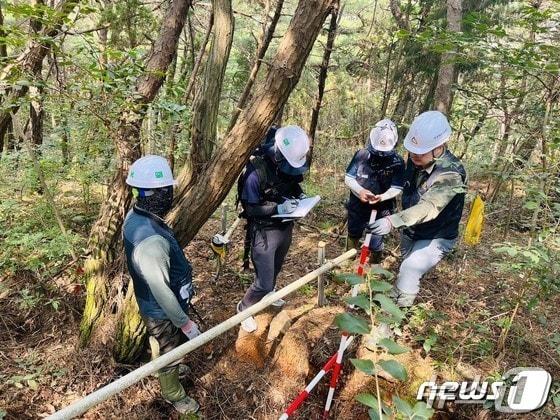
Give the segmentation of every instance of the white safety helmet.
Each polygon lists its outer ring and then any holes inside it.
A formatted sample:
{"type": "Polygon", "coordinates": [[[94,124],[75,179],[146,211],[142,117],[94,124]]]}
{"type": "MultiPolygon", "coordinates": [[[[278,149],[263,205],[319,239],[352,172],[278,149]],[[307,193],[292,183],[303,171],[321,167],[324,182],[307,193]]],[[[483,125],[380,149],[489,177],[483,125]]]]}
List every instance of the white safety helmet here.
{"type": "Polygon", "coordinates": [[[369,138],[371,146],[374,150],[385,152],[391,151],[397,143],[398,139],[398,134],[396,125],[389,119],[383,119],[377,123],[370,133],[369,138]]]}
{"type": "Polygon", "coordinates": [[[292,168],[301,168],[307,163],[307,156],[310,146],[310,141],[308,136],[304,130],[298,126],[292,125],[279,128],[275,134],[275,145],[292,168]]]}
{"type": "Polygon", "coordinates": [[[173,185],[177,185],[167,160],[161,156],[151,155],[147,155],[137,160],[131,165],[126,182],[129,186],[144,189],[151,189],[160,188],[173,185]]]}
{"type": "Polygon", "coordinates": [[[429,152],[446,143],[450,138],[452,131],[451,127],[445,115],[438,111],[427,111],[417,116],[412,123],[406,136],[404,142],[404,147],[410,152],[417,154],[423,154],[429,152]]]}

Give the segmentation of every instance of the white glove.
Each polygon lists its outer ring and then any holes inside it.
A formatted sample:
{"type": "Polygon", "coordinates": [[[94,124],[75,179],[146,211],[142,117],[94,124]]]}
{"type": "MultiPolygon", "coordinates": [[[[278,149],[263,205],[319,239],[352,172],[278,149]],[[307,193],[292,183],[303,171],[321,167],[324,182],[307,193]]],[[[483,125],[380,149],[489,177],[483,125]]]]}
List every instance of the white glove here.
{"type": "Polygon", "coordinates": [[[186,335],[189,340],[191,340],[201,334],[201,332],[197,324],[191,320],[189,320],[186,324],[181,327],[182,332],[186,335]]]}

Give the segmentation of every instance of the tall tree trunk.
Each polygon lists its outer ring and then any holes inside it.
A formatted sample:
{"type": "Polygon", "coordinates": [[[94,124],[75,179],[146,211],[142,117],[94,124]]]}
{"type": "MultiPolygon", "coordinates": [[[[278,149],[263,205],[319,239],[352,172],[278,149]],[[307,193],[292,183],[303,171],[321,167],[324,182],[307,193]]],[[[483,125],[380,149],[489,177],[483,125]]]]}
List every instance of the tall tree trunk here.
{"type": "Polygon", "coordinates": [[[190,164],[195,173],[203,169],[211,157],[217,142],[217,127],[218,113],[221,96],[223,81],[233,39],[234,23],[231,0],[213,0],[214,28],[214,36],[212,41],[210,54],[206,64],[204,81],[201,88],[196,95],[191,128],[191,143],[190,164]]]}
{"type": "MultiPolygon", "coordinates": [[[[455,66],[454,62],[455,52],[451,51],[443,54],[441,58],[441,63],[439,69],[437,86],[435,92],[435,108],[448,116],[451,110],[453,94],[452,85],[455,79],[455,66]]],[[[461,31],[462,9],[462,0],[447,0],[447,28],[449,33],[457,33],[461,31]]]]}
{"type": "Polygon", "coordinates": [[[228,128],[228,132],[232,129],[236,122],[242,109],[244,108],[246,104],[259,71],[260,67],[273,36],[275,29],[280,18],[284,0],[277,0],[276,7],[270,23],[267,29],[263,32],[261,40],[259,42],[259,47],[250,74],[243,91],[238,101],[228,128]]]}
{"type": "MultiPolygon", "coordinates": [[[[6,33],[3,26],[4,22],[2,9],[2,5],[0,2],[0,67],[3,67],[5,62],[7,58],[7,48],[5,40],[6,33]]],[[[0,127],[0,152],[3,154],[4,149],[7,145],[8,141],[7,137],[9,126],[11,122],[11,117],[8,121],[4,126],[0,127]]]]}
{"type": "Polygon", "coordinates": [[[204,170],[195,174],[188,168],[184,168],[179,177],[176,204],[168,218],[174,229],[180,243],[184,245],[190,241],[227,195],[249,157],[251,152],[264,136],[278,112],[285,103],[298,81],[305,62],[326,17],[335,3],[335,0],[300,0],[290,24],[280,43],[276,54],[272,61],[265,79],[256,86],[255,93],[247,106],[241,113],[237,122],[228,134],[204,170]]]}
{"type": "Polygon", "coordinates": [[[153,100],[161,87],[168,68],[176,52],[178,42],[191,2],[190,0],[173,0],[164,16],[159,34],[146,60],[144,75],[139,78],[134,91],[120,115],[113,140],[117,154],[116,169],[108,189],[108,194],[101,207],[99,215],[91,230],[88,244],[91,254],[84,268],[87,276],[86,301],[80,329],[80,343],[85,346],[89,341],[93,330],[102,315],[108,295],[109,276],[112,269],[112,264],[120,250],[118,246],[122,224],[131,201],[130,192],[125,182],[129,167],[140,155],[140,130],[142,122],[149,105],[153,100]]]}
{"type": "Polygon", "coordinates": [[[310,163],[312,160],[315,141],[315,136],[318,123],[320,109],[321,109],[325,86],[331,54],[333,48],[336,35],[338,18],[338,1],[333,8],[331,14],[331,18],[328,31],[328,34],[318,78],[318,90],[315,105],[312,111],[309,133],[311,140],[309,155],[310,163]]]}
{"type": "MultiPolygon", "coordinates": [[[[0,83],[13,78],[32,77],[38,73],[41,69],[43,61],[51,47],[53,42],[52,38],[58,36],[63,23],[69,14],[77,4],[79,0],[62,0],[57,6],[53,14],[53,19],[40,32],[37,36],[32,38],[28,43],[25,48],[14,61],[4,66],[0,73],[0,83]]],[[[0,108],[0,133],[6,130],[12,118],[12,114],[15,114],[19,108],[19,100],[24,97],[28,92],[28,86],[21,86],[16,90],[5,89],[1,97],[2,101],[0,108]]]]}

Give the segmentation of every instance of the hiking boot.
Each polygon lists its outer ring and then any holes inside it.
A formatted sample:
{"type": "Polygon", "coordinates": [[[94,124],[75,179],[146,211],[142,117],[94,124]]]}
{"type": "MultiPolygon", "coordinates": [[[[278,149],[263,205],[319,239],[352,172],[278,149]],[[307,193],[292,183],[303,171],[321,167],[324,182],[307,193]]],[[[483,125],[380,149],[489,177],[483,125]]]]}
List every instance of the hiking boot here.
{"type": "MultiPolygon", "coordinates": [[[[251,333],[257,330],[257,324],[255,319],[251,316],[240,323],[242,329],[247,332],[251,333]]],[[[237,305],[237,313],[242,312],[241,307],[241,301],[239,301],[237,305]]]]}
{"type": "Polygon", "coordinates": [[[174,402],[168,401],[174,408],[178,413],[183,414],[193,414],[198,412],[200,408],[199,402],[188,396],[186,396],[182,399],[174,402]]]}

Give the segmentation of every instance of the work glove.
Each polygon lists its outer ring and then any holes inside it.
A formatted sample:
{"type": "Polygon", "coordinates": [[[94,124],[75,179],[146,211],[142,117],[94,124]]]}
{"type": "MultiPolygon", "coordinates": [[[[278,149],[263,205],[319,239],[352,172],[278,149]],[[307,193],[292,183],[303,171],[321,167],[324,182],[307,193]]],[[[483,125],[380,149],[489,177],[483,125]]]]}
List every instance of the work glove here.
{"type": "Polygon", "coordinates": [[[293,212],[294,212],[298,205],[298,200],[290,199],[281,204],[278,204],[277,209],[278,215],[289,214],[293,212]]]}
{"type": "Polygon", "coordinates": [[[198,326],[194,321],[190,320],[188,322],[181,327],[182,332],[186,335],[189,340],[191,340],[201,334],[201,332],[198,326]]]}
{"type": "Polygon", "coordinates": [[[389,217],[385,217],[375,221],[375,222],[371,223],[366,226],[366,232],[375,235],[386,235],[390,233],[393,227],[389,217]]]}

